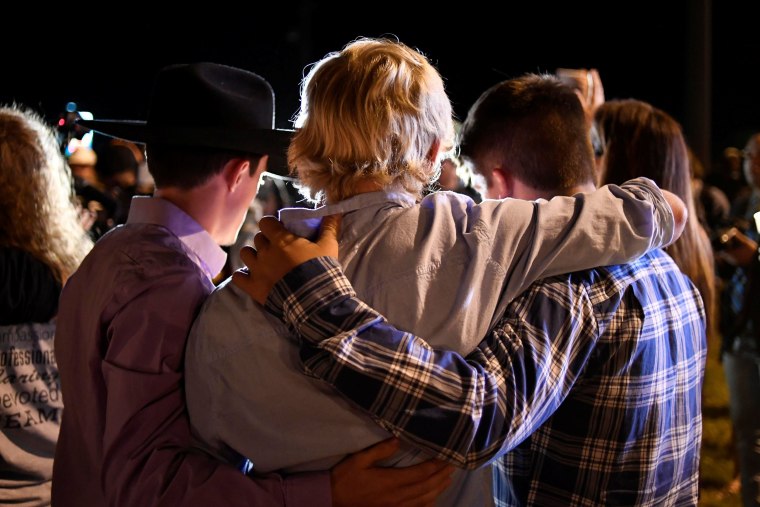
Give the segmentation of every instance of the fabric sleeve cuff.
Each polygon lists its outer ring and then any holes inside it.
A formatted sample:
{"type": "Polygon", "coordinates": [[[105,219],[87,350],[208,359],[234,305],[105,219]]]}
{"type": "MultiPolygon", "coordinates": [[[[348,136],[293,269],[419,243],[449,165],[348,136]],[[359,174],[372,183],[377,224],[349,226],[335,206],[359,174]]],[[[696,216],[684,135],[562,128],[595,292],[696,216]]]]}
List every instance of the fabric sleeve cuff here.
{"type": "Polygon", "coordinates": [[[654,223],[655,231],[652,235],[650,246],[652,248],[660,248],[671,243],[675,232],[675,220],[672,209],[663,195],[661,190],[653,180],[645,177],[637,177],[622,184],[621,187],[635,195],[638,198],[649,203],[655,208],[654,213],[654,223]]]}

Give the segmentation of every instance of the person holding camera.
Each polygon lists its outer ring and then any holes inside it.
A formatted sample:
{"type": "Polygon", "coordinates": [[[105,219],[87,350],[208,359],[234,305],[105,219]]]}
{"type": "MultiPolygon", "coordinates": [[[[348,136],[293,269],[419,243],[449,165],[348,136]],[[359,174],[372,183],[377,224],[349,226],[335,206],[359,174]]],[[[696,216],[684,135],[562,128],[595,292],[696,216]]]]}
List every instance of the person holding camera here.
{"type": "Polygon", "coordinates": [[[744,159],[743,166],[744,175],[751,189],[737,198],[732,211],[734,226],[723,232],[719,239],[721,245],[716,257],[722,277],[726,280],[721,300],[721,330],[723,337],[723,349],[722,358],[729,391],[731,416],[734,429],[738,471],[741,483],[742,499],[745,506],[760,505],[760,448],[756,445],[760,431],[760,399],[757,395],[760,384],[760,286],[760,261],[758,257],[758,223],[760,211],[760,133],[755,133],[750,138],[743,152],[744,159]]]}

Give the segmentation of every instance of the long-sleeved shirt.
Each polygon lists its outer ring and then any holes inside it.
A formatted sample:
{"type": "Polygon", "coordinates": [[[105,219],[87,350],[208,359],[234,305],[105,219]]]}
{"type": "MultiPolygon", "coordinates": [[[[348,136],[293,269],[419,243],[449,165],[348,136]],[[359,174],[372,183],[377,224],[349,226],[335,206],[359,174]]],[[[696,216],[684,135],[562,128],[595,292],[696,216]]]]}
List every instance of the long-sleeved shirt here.
{"type": "MultiPolygon", "coordinates": [[[[512,199],[486,201],[478,205],[465,196],[449,192],[432,194],[419,201],[409,193],[388,191],[364,193],[317,210],[301,209],[284,210],[279,217],[293,231],[307,236],[325,214],[342,213],[341,264],[360,296],[406,329],[431,338],[435,346],[468,354],[486,334],[501,306],[541,276],[636,257],[652,245],[671,239],[669,209],[652,183],[642,179],[617,187],[606,187],[594,193],[535,202],[512,199]],[[606,232],[608,240],[597,237],[606,232]]],[[[240,455],[250,458],[258,471],[311,471],[329,468],[346,455],[390,437],[366,415],[349,407],[339,396],[298,372],[297,347],[285,329],[233,284],[226,283],[207,299],[190,334],[186,355],[186,378],[188,407],[192,426],[214,455],[234,463],[240,455]]],[[[455,471],[453,484],[438,498],[438,506],[483,505],[490,500],[490,470],[455,471]]],[[[403,466],[426,456],[408,445],[387,465],[403,466]]]]}
{"type": "Polygon", "coordinates": [[[252,480],[230,464],[220,462],[194,447],[184,396],[184,350],[189,329],[200,305],[213,289],[212,276],[220,271],[227,255],[195,220],[167,201],[155,198],[134,198],[127,223],[103,236],[66,284],[61,295],[55,342],[64,402],[62,425],[54,459],[52,501],[57,506],[239,505],[243,506],[330,505],[329,475],[325,473],[283,477],[273,475],[252,480]]]}
{"type": "Polygon", "coordinates": [[[61,286],[50,268],[27,251],[13,247],[0,247],[0,398],[0,505],[13,505],[21,507],[34,507],[50,505],[53,459],[61,421],[62,403],[54,348],[55,318],[61,286]]]}
{"type": "Polygon", "coordinates": [[[701,430],[701,392],[706,354],[705,316],[700,294],[666,254],[655,250],[633,263],[556,276],[537,282],[510,304],[503,318],[476,350],[465,358],[452,351],[434,350],[421,338],[394,328],[381,316],[357,298],[335,259],[319,258],[297,267],[275,286],[267,301],[267,310],[281,318],[302,338],[300,354],[306,372],[323,380],[372,416],[387,430],[460,466],[475,467],[496,460],[494,499],[498,505],[697,505],[701,430]]]}

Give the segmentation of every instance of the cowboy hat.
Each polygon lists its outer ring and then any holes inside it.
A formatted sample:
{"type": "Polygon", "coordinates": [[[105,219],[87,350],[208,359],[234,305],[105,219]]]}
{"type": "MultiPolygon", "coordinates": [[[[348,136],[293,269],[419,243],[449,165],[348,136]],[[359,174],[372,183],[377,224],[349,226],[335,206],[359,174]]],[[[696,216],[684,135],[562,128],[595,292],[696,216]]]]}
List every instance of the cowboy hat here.
{"type": "Polygon", "coordinates": [[[215,63],[199,63],[170,65],[159,72],[153,89],[147,121],[129,120],[78,120],[77,124],[105,135],[139,143],[153,143],[177,146],[196,146],[270,155],[268,171],[283,175],[287,173],[285,156],[293,130],[274,129],[274,93],[269,83],[262,77],[250,71],[215,63]]]}

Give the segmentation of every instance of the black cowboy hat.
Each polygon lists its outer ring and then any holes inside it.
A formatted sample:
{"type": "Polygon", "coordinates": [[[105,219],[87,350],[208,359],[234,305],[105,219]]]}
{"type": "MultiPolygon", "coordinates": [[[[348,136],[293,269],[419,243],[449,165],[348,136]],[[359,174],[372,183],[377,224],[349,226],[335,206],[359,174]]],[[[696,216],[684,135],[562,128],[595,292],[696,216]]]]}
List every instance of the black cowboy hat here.
{"type": "Polygon", "coordinates": [[[270,155],[267,171],[283,175],[287,174],[285,158],[290,139],[294,131],[274,128],[274,93],[269,83],[262,77],[252,72],[220,64],[203,62],[199,63],[170,65],[159,72],[153,89],[147,121],[127,120],[78,120],[77,124],[105,135],[139,143],[152,143],[179,146],[196,146],[270,155]]]}

